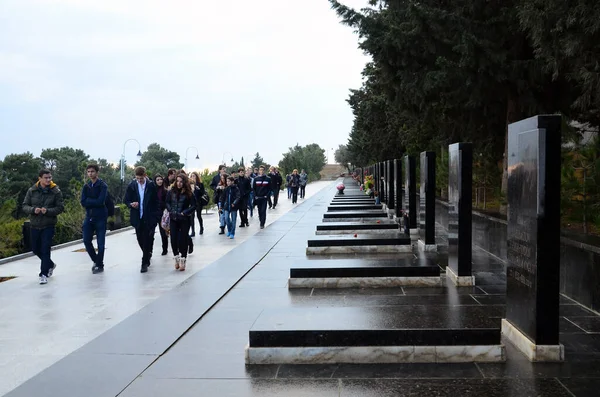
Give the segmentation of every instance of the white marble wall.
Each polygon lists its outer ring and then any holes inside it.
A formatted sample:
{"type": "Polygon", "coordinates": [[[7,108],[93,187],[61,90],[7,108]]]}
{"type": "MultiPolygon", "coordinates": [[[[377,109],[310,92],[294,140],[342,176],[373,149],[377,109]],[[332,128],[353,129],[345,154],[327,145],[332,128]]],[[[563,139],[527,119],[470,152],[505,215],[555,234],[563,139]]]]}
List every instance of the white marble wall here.
{"type": "Polygon", "coordinates": [[[446,269],[446,276],[452,281],[455,286],[474,286],[475,284],[475,277],[473,276],[459,276],[449,267],[451,266],[447,266],[446,269]]]}
{"type": "Polygon", "coordinates": [[[370,346],[348,347],[288,347],[256,348],[246,347],[245,356],[246,364],[325,364],[348,363],[449,363],[472,362],[502,362],[506,361],[505,349],[504,345],[485,345],[481,346],[370,346]]]}

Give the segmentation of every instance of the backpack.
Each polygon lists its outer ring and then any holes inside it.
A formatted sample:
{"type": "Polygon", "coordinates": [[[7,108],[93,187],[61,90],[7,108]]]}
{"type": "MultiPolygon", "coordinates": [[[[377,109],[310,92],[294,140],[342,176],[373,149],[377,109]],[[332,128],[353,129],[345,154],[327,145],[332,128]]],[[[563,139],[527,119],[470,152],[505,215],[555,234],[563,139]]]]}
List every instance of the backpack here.
{"type": "Polygon", "coordinates": [[[115,206],[114,201],[111,196],[110,193],[109,194],[107,190],[107,193],[105,201],[105,205],[107,208],[107,212],[109,217],[115,215],[115,206]]]}

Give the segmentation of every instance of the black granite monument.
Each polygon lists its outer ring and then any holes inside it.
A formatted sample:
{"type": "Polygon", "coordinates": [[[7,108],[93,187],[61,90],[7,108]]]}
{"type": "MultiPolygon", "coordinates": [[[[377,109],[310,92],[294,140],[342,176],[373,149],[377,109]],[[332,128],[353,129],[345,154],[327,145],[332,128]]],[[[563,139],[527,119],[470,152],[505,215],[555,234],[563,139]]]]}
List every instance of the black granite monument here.
{"type": "Polygon", "coordinates": [[[384,162],[380,162],[378,163],[379,169],[379,183],[380,189],[379,187],[380,200],[384,203],[386,202],[385,189],[385,177],[384,173],[385,171],[384,162]]]}
{"type": "Polygon", "coordinates": [[[398,159],[393,160],[394,176],[394,183],[396,187],[395,190],[396,194],[395,195],[395,201],[396,215],[398,222],[401,218],[401,211],[403,207],[402,182],[401,183],[402,167],[402,161],[398,159]]]}
{"type": "Polygon", "coordinates": [[[408,155],[404,157],[405,186],[404,184],[404,210],[408,212],[408,225],[409,229],[417,230],[416,192],[416,164],[415,157],[408,155]]]}
{"type": "Polygon", "coordinates": [[[456,143],[449,146],[449,172],[448,197],[449,204],[448,211],[448,266],[451,270],[447,273],[456,285],[474,285],[472,274],[472,149],[472,143],[456,143]]]}
{"type": "Polygon", "coordinates": [[[394,160],[387,160],[386,163],[387,173],[388,179],[387,177],[388,189],[388,200],[387,204],[389,209],[395,209],[395,189],[394,164],[394,160]]]}
{"type": "Polygon", "coordinates": [[[508,180],[507,279],[506,319],[503,323],[503,333],[508,337],[533,361],[561,361],[564,356],[559,340],[560,201],[561,116],[536,116],[509,125],[508,146],[508,180]],[[540,349],[539,345],[550,345],[540,349]]]}
{"type": "Polygon", "coordinates": [[[420,188],[419,217],[419,231],[420,239],[426,246],[431,245],[435,245],[435,198],[436,184],[435,177],[436,157],[436,152],[422,152],[420,155],[420,179],[421,183],[420,188]]]}

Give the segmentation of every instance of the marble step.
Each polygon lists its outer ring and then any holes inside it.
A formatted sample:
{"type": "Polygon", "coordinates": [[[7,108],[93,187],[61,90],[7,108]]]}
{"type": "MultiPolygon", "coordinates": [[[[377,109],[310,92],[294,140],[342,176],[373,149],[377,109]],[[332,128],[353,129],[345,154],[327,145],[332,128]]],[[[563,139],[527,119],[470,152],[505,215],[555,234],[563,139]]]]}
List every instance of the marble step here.
{"type": "Polygon", "coordinates": [[[323,215],[323,219],[341,219],[348,218],[346,219],[365,218],[387,218],[387,213],[380,210],[364,210],[360,211],[337,211],[330,213],[326,213],[323,215]]]}
{"type": "Polygon", "coordinates": [[[403,233],[390,231],[389,234],[381,235],[359,234],[355,235],[330,235],[318,236],[308,240],[308,245],[306,251],[306,255],[333,254],[366,253],[383,253],[412,252],[411,238],[403,233]]]}
{"type": "Polygon", "coordinates": [[[328,206],[327,210],[330,212],[333,211],[345,211],[368,210],[382,210],[382,204],[348,204],[346,205],[334,205],[328,206]]]}
{"type": "Polygon", "coordinates": [[[373,221],[369,222],[368,221],[362,222],[327,222],[323,224],[317,225],[315,234],[318,235],[345,234],[356,234],[360,233],[365,234],[386,234],[392,231],[401,231],[400,225],[396,222],[387,220],[379,223],[373,221]]]}
{"type": "Polygon", "coordinates": [[[491,317],[495,312],[484,306],[438,306],[409,305],[405,306],[265,309],[249,330],[249,342],[246,352],[246,362],[252,364],[265,364],[288,363],[292,364],[341,363],[444,362],[492,362],[505,360],[504,348],[501,344],[500,318],[491,317]]]}
{"type": "MultiPolygon", "coordinates": [[[[402,259],[372,260],[309,260],[296,264],[290,268],[290,277],[288,281],[289,288],[389,288],[404,286],[427,287],[442,286],[442,279],[440,275],[440,268],[433,260],[423,259],[418,261],[413,257],[402,259]]],[[[477,301],[471,299],[471,303],[475,304],[477,301]]]]}

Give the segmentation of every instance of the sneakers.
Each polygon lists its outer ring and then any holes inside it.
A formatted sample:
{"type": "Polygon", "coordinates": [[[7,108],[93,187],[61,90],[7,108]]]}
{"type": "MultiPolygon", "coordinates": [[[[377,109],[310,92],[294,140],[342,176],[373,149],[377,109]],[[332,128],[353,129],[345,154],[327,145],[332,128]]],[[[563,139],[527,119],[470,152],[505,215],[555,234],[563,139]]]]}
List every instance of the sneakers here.
{"type": "Polygon", "coordinates": [[[54,262],[53,265],[48,271],[48,276],[46,277],[51,277],[53,274],[54,268],[55,270],[57,266],[54,262]]]}
{"type": "Polygon", "coordinates": [[[180,266],[180,255],[176,255],[175,257],[174,255],[174,259],[175,263],[174,264],[175,270],[179,270],[180,266]]]}
{"type": "Polygon", "coordinates": [[[39,284],[47,284],[48,281],[46,276],[43,275],[39,277],[39,284]]]}
{"type": "Polygon", "coordinates": [[[102,273],[104,270],[104,266],[102,266],[94,265],[92,268],[92,273],[95,274],[102,273]]]}
{"type": "Polygon", "coordinates": [[[226,237],[230,237],[231,234],[229,233],[231,232],[227,232],[226,235],[226,237]]]}
{"type": "Polygon", "coordinates": [[[179,261],[179,269],[180,271],[184,271],[186,267],[186,259],[188,258],[182,257],[179,261]]]}
{"type": "Polygon", "coordinates": [[[230,234],[229,238],[232,239],[234,239],[234,234],[230,234]]]}

